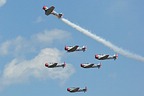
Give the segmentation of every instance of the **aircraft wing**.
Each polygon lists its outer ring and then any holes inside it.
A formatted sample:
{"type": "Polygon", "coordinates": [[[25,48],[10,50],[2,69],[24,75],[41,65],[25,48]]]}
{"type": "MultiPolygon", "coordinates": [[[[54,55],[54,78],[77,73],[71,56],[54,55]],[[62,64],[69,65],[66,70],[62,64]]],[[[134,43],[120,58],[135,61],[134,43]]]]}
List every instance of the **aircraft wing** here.
{"type": "Polygon", "coordinates": [[[76,51],[76,49],[80,46],[75,45],[77,46],[75,46],[68,50],[70,52],[76,51]]]}
{"type": "Polygon", "coordinates": [[[47,15],[51,14],[52,12],[55,8],[56,7],[52,6],[46,10],[45,13],[47,15]]]}
{"type": "Polygon", "coordinates": [[[48,67],[56,67],[58,63],[55,63],[50,66],[48,67]]]}
{"type": "Polygon", "coordinates": [[[79,89],[79,87],[72,89],[72,91],[78,91],[79,89]]]}
{"type": "Polygon", "coordinates": [[[100,59],[107,59],[109,55],[102,55],[104,56],[100,57],[100,59]]]}
{"type": "Polygon", "coordinates": [[[94,64],[90,64],[85,67],[93,67],[94,64]]]}

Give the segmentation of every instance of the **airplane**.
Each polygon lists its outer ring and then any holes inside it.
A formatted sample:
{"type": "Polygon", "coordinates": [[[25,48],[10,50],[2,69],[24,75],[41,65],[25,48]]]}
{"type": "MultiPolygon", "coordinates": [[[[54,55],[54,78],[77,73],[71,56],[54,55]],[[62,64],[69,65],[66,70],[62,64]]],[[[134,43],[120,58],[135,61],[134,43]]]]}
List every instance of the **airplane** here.
{"type": "Polygon", "coordinates": [[[85,89],[81,89],[78,87],[69,87],[71,88],[67,88],[67,92],[68,91],[72,93],[77,92],[86,92],[87,91],[87,87],[83,88],[85,89]]]}
{"type": "Polygon", "coordinates": [[[95,57],[95,59],[101,60],[112,59],[116,60],[118,58],[118,54],[115,54],[112,56],[105,54],[96,54],[95,57]]]}
{"type": "Polygon", "coordinates": [[[65,46],[65,50],[68,52],[80,51],[84,51],[82,52],[86,51],[87,47],[86,49],[86,46],[80,47],[77,45],[75,46],[65,46]]]}
{"type": "Polygon", "coordinates": [[[61,13],[58,14],[58,13],[54,11],[55,7],[53,6],[52,5],[49,9],[47,6],[43,6],[43,10],[45,11],[45,15],[47,15],[47,16],[51,14],[52,14],[58,18],[61,18],[63,14],[61,13]]]}
{"type": "Polygon", "coordinates": [[[102,66],[101,63],[97,64],[91,63],[86,63],[79,65],[83,68],[98,68],[98,69],[102,66]]]}
{"type": "Polygon", "coordinates": [[[64,68],[66,65],[65,61],[63,64],[59,64],[58,66],[58,63],[53,63],[49,62],[51,63],[45,63],[45,67],[51,68],[60,67],[64,68]]]}

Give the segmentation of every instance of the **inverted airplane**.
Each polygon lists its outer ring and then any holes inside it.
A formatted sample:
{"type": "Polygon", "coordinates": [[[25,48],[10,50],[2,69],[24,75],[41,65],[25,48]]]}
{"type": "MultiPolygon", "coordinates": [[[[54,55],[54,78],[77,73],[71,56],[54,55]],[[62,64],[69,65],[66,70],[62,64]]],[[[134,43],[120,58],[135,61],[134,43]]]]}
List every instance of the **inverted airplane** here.
{"type": "Polygon", "coordinates": [[[66,89],[68,90],[66,91],[72,92],[70,93],[79,92],[86,92],[87,91],[87,87],[86,87],[82,89],[78,87],[71,87],[66,89]]]}
{"type": "Polygon", "coordinates": [[[101,63],[97,64],[91,63],[85,63],[80,65],[82,66],[80,67],[85,68],[98,68],[98,69],[102,66],[101,63]]]}
{"type": "Polygon", "coordinates": [[[58,13],[54,11],[55,7],[53,6],[52,5],[49,9],[47,6],[43,6],[43,10],[45,11],[45,15],[49,15],[52,14],[58,18],[61,18],[63,14],[61,13],[58,14],[58,13]]]}
{"type": "Polygon", "coordinates": [[[65,46],[65,50],[68,52],[80,51],[84,51],[82,52],[86,51],[86,46],[79,47],[78,45],[74,46],[65,46]]]}
{"type": "Polygon", "coordinates": [[[66,65],[65,61],[63,64],[59,64],[58,66],[58,63],[45,63],[45,67],[51,68],[60,67],[64,68],[66,65]]]}
{"type": "Polygon", "coordinates": [[[112,56],[105,54],[96,54],[95,57],[95,59],[101,60],[112,59],[116,60],[118,58],[118,54],[115,54],[112,56]]]}

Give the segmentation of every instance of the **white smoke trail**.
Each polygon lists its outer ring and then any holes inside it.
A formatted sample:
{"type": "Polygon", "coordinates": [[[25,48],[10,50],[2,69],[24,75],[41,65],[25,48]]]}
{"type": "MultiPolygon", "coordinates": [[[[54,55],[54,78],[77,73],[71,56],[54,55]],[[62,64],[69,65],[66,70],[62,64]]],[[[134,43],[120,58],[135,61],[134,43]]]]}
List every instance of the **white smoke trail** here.
{"type": "Polygon", "coordinates": [[[110,42],[100,37],[95,34],[94,34],[83,28],[75,24],[64,18],[61,18],[62,21],[68,25],[74,28],[80,32],[84,34],[97,41],[103,44],[111,49],[116,52],[120,54],[129,58],[131,58],[139,61],[144,62],[144,57],[141,56],[130,52],[123,49],[119,47],[118,47],[110,42]]]}

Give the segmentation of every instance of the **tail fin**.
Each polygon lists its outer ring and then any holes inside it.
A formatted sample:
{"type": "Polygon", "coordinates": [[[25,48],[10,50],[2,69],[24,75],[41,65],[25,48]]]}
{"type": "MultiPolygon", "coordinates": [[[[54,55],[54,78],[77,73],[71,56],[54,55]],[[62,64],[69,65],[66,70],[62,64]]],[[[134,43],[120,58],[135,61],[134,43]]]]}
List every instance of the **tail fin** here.
{"type": "Polygon", "coordinates": [[[59,13],[58,16],[60,18],[64,15],[61,13],[59,13]]]}
{"type": "Polygon", "coordinates": [[[83,52],[86,51],[87,47],[85,46],[82,47],[83,52]]]}
{"type": "Polygon", "coordinates": [[[115,61],[118,57],[118,54],[114,54],[114,59],[115,61]]]}
{"type": "Polygon", "coordinates": [[[87,91],[87,87],[85,87],[84,92],[86,92],[87,91]]]}
{"type": "Polygon", "coordinates": [[[65,61],[64,64],[62,65],[63,69],[66,65],[65,61]]]}
{"type": "Polygon", "coordinates": [[[98,69],[101,68],[102,64],[100,62],[98,65],[98,69]]]}

